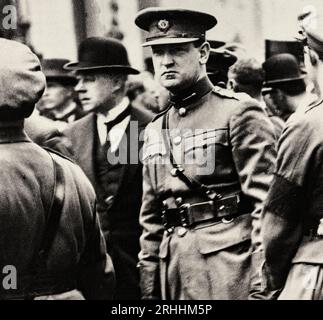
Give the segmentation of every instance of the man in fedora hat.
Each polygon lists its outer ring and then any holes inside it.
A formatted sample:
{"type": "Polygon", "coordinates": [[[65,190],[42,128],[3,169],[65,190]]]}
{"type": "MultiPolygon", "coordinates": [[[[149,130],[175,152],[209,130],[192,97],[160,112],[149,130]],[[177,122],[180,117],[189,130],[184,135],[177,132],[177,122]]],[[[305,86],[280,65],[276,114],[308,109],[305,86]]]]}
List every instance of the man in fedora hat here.
{"type": "Polygon", "coordinates": [[[0,39],[0,148],[1,157],[0,212],[1,230],[0,251],[1,271],[7,266],[14,266],[16,270],[16,288],[7,291],[3,284],[0,288],[0,299],[29,299],[36,298],[65,299],[79,299],[84,298],[73,289],[78,289],[86,299],[111,299],[114,292],[114,272],[111,260],[107,255],[95,208],[95,195],[92,186],[80,168],[70,160],[52,151],[43,149],[29,139],[24,130],[24,119],[29,117],[45,88],[45,78],[38,59],[28,47],[15,41],[0,39]]]}
{"type": "Polygon", "coordinates": [[[224,48],[225,42],[218,41],[212,40],[208,40],[211,46],[210,55],[206,66],[207,68],[207,73],[209,78],[213,84],[221,87],[226,88],[228,80],[228,72],[230,67],[237,61],[237,57],[233,54],[224,48]]]}
{"type": "Polygon", "coordinates": [[[259,104],[246,95],[239,95],[218,87],[214,87],[208,78],[206,66],[211,51],[204,33],[216,25],[217,19],[210,14],[178,8],[148,8],[138,13],[135,23],[149,34],[143,46],[151,46],[156,76],[164,87],[170,92],[170,102],[167,109],[153,120],[147,128],[143,156],[144,167],[143,196],[140,219],[143,230],[139,266],[141,278],[142,295],[144,299],[247,299],[250,289],[255,295],[260,289],[257,275],[262,258],[259,248],[259,213],[271,179],[270,174],[275,155],[274,147],[275,141],[271,123],[259,104]]]}
{"type": "Polygon", "coordinates": [[[120,41],[111,38],[93,37],[85,40],[80,44],[78,52],[78,62],[66,64],[65,68],[75,72],[79,82],[75,88],[85,111],[89,114],[69,127],[65,132],[72,145],[75,160],[79,164],[94,186],[98,200],[97,208],[107,244],[107,248],[112,258],[116,272],[117,286],[115,299],[140,299],[138,270],[136,266],[138,261],[140,228],[138,221],[142,195],[142,166],[138,159],[141,142],[140,136],[146,125],[152,119],[145,111],[132,108],[126,95],[125,86],[128,75],[140,73],[130,66],[126,49],[120,41]]]}
{"type": "Polygon", "coordinates": [[[285,121],[289,118],[291,114],[295,112],[298,107],[303,109],[309,106],[314,101],[315,97],[307,92],[306,89],[305,74],[301,72],[301,70],[296,58],[292,54],[286,53],[281,54],[274,55],[263,63],[263,68],[265,72],[265,77],[263,85],[263,96],[268,95],[277,109],[278,115],[285,121]]]}
{"type": "MultiPolygon", "coordinates": [[[[323,194],[323,187],[322,183],[323,175],[322,165],[323,135],[323,104],[321,98],[318,102],[314,103],[303,112],[297,112],[289,118],[279,143],[278,156],[275,172],[263,213],[263,234],[266,263],[264,269],[267,276],[267,286],[280,292],[279,299],[296,300],[300,299],[309,300],[323,299],[323,281],[322,275],[323,257],[322,253],[323,237],[323,216],[322,212],[323,194]]],[[[306,29],[307,51],[305,58],[305,64],[309,74],[314,77],[322,90],[323,86],[323,36],[322,27],[315,29],[310,28],[306,29]]]]}
{"type": "Polygon", "coordinates": [[[50,119],[67,123],[70,123],[80,118],[82,113],[82,107],[77,102],[74,86],[78,83],[76,77],[62,67],[67,64],[69,61],[65,59],[44,59],[42,62],[42,69],[46,77],[47,86],[43,96],[39,103],[37,105],[40,114],[50,119]]]}

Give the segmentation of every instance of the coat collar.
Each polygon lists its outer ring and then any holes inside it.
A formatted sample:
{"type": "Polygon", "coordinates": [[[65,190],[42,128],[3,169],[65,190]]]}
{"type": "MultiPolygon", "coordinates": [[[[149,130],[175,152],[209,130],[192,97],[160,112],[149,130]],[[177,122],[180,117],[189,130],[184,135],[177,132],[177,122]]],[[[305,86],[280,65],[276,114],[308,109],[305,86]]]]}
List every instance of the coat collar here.
{"type": "Polygon", "coordinates": [[[177,95],[171,94],[170,97],[170,102],[177,110],[177,108],[186,107],[198,101],[199,100],[208,93],[212,91],[213,87],[213,86],[208,77],[204,77],[196,82],[191,88],[187,89],[184,93],[177,95]]]}
{"type": "Polygon", "coordinates": [[[1,122],[0,120],[0,144],[8,143],[25,142],[32,142],[30,138],[27,135],[24,130],[24,123],[23,121],[11,122],[1,122]]]}

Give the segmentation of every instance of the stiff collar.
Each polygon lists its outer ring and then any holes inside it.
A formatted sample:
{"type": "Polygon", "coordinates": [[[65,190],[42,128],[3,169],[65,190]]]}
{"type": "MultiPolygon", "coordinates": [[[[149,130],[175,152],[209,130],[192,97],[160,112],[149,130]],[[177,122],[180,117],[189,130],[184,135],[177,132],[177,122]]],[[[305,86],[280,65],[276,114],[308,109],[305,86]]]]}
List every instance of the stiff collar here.
{"type": "Polygon", "coordinates": [[[212,83],[211,82],[208,78],[209,77],[204,77],[196,82],[192,87],[186,90],[184,94],[176,95],[171,94],[169,102],[173,105],[176,109],[189,106],[191,104],[192,104],[200,99],[207,94],[212,91],[213,87],[212,83]]]}

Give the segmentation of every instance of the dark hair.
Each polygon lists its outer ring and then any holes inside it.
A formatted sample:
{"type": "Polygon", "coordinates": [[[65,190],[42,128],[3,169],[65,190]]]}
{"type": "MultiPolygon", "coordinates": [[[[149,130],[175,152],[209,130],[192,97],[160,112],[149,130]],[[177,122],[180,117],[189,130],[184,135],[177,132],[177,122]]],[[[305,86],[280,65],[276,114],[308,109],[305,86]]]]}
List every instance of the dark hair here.
{"type": "Polygon", "coordinates": [[[140,94],[144,92],[145,92],[145,88],[142,82],[136,81],[129,81],[126,86],[126,94],[128,97],[130,101],[132,101],[140,94]]]}
{"type": "Polygon", "coordinates": [[[296,96],[305,92],[306,90],[306,85],[304,80],[302,79],[297,80],[279,83],[271,85],[274,88],[280,89],[281,90],[286,94],[290,96],[296,96]]]}
{"type": "Polygon", "coordinates": [[[230,74],[234,75],[234,79],[236,83],[235,86],[234,91],[239,92],[243,92],[247,93],[251,96],[254,97],[260,94],[265,76],[264,70],[259,62],[254,58],[242,58],[237,61],[234,65],[229,68],[229,78],[231,78],[230,74]]]}

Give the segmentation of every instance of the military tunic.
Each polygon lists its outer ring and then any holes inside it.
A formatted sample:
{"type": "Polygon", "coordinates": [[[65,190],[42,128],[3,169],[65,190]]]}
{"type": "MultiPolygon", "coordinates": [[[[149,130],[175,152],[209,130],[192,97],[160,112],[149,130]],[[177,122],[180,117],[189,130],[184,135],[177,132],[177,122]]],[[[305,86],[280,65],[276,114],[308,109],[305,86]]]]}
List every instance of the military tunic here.
{"type": "Polygon", "coordinates": [[[283,290],[278,299],[323,299],[323,282],[322,273],[323,257],[322,253],[323,237],[323,227],[322,223],[323,213],[323,172],[322,168],[323,146],[323,105],[322,101],[303,112],[298,112],[291,116],[287,123],[279,142],[277,164],[274,177],[265,206],[263,214],[263,233],[266,261],[264,277],[264,282],[270,289],[283,290]]]}
{"type": "MultiPolygon", "coordinates": [[[[259,216],[271,179],[272,166],[275,158],[275,139],[272,125],[262,107],[254,100],[244,95],[239,95],[211,85],[208,79],[204,78],[195,85],[186,97],[173,102],[169,110],[155,119],[147,128],[143,156],[143,200],[140,217],[143,233],[141,237],[140,267],[142,296],[146,299],[160,298],[167,299],[246,299],[249,293],[251,266],[253,260],[252,253],[260,245],[259,230],[259,216]],[[169,141],[175,161],[181,164],[186,174],[224,197],[240,194],[239,212],[231,219],[210,220],[190,227],[178,226],[169,232],[164,230],[161,214],[163,199],[171,209],[181,204],[193,204],[209,201],[206,197],[192,189],[175,175],[167,147],[169,141]],[[165,137],[163,128],[164,116],[169,118],[169,136],[165,137]]],[[[226,210],[224,205],[219,207],[219,211],[226,210]]]]}

